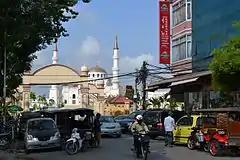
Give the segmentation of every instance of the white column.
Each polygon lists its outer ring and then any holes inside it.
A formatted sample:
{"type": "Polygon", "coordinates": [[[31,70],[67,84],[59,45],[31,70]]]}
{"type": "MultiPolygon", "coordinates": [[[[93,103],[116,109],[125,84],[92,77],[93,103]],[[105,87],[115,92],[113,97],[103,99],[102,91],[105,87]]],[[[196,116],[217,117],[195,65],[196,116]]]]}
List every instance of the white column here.
{"type": "MultiPolygon", "coordinates": [[[[59,93],[58,86],[56,85],[51,85],[49,96],[49,98],[54,100],[56,106],[58,107],[59,103],[59,93]]],[[[58,54],[57,39],[55,45],[55,46],[54,48],[52,60],[52,64],[58,64],[58,54]]]]}
{"type": "Polygon", "coordinates": [[[113,76],[112,83],[112,93],[114,96],[118,96],[120,94],[119,91],[120,93],[119,84],[119,76],[118,78],[119,74],[119,55],[118,40],[116,35],[113,51],[113,63],[112,72],[113,76]]]}

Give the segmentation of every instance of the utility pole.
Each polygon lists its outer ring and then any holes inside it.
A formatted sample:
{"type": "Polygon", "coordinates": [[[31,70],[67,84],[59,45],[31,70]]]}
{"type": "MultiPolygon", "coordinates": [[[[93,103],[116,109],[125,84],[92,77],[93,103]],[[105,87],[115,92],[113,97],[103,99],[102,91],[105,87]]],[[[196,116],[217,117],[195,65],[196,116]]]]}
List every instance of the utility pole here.
{"type": "Polygon", "coordinates": [[[5,125],[6,123],[7,109],[5,108],[7,108],[6,104],[6,100],[7,94],[6,95],[7,89],[7,85],[6,81],[7,77],[7,47],[6,49],[7,41],[7,25],[6,21],[8,16],[8,9],[6,12],[4,28],[4,61],[3,76],[4,80],[3,81],[3,97],[4,103],[3,101],[4,112],[3,110],[4,114],[4,118],[3,116],[4,120],[3,118],[4,122],[5,125]]]}
{"type": "Polygon", "coordinates": [[[147,66],[147,62],[145,61],[143,61],[143,65],[142,65],[141,69],[140,73],[141,71],[141,75],[142,89],[142,94],[143,92],[142,96],[142,100],[143,110],[145,110],[147,108],[146,103],[146,82],[148,74],[147,66]]]}
{"type": "Polygon", "coordinates": [[[133,111],[136,111],[137,109],[137,105],[138,95],[138,91],[137,87],[139,82],[139,71],[137,68],[136,70],[135,84],[134,87],[134,98],[133,96],[134,102],[133,111]]]}

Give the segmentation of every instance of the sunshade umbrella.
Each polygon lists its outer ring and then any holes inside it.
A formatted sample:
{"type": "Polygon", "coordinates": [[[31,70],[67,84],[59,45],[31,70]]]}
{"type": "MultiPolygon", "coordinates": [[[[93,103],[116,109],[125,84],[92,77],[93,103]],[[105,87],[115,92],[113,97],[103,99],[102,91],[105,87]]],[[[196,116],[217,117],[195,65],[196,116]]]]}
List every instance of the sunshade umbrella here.
{"type": "Polygon", "coordinates": [[[15,105],[9,105],[11,106],[7,106],[9,107],[9,111],[12,112],[23,111],[23,108],[21,106],[15,105]]]}

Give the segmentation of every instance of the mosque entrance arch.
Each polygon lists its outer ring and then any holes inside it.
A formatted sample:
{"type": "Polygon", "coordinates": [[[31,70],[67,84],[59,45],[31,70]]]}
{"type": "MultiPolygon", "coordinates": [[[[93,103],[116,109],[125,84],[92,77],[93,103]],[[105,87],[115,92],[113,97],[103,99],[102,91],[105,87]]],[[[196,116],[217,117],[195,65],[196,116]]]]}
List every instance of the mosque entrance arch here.
{"type": "MultiPolygon", "coordinates": [[[[85,95],[89,93],[89,89],[87,79],[88,81],[88,71],[83,71],[79,74],[77,71],[70,67],[62,64],[51,64],[40,68],[33,72],[24,74],[23,78],[23,82],[21,86],[20,85],[20,90],[22,93],[22,105],[24,108],[24,110],[27,110],[30,102],[30,87],[33,85],[57,85],[66,84],[74,82],[77,82],[73,84],[75,84],[79,85],[80,92],[84,94],[81,95],[85,95]]],[[[84,104],[88,104],[88,100],[85,96],[83,99],[85,101],[84,104]]]]}

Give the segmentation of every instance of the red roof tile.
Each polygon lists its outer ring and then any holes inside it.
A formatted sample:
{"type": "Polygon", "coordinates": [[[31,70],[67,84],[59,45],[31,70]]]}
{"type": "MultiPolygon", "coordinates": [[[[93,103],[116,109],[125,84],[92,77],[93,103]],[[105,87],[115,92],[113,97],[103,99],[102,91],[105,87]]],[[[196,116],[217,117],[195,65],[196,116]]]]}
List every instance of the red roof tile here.
{"type": "Polygon", "coordinates": [[[118,96],[116,97],[115,97],[109,100],[108,103],[120,104],[127,103],[132,103],[133,101],[123,96],[118,96]]]}

